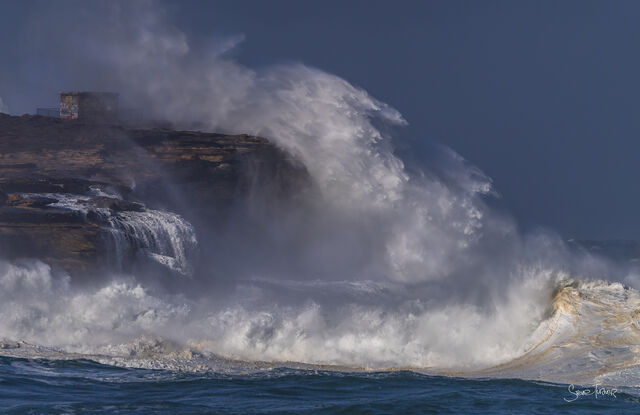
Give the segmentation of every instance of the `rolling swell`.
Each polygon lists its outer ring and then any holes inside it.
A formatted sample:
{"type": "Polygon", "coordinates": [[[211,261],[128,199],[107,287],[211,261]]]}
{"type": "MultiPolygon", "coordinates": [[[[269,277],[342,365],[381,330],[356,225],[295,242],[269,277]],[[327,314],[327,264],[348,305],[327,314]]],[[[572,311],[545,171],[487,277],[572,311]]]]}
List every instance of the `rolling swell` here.
{"type": "Polygon", "coordinates": [[[432,376],[406,371],[358,373],[312,370],[275,369],[236,375],[210,373],[202,374],[177,373],[139,369],[124,369],[105,366],[84,360],[59,361],[0,358],[0,381],[4,387],[0,402],[6,413],[46,412],[55,414],[72,413],[125,413],[135,411],[147,413],[271,413],[294,414],[309,412],[320,413],[383,414],[395,411],[407,414],[441,413],[506,414],[521,412],[546,414],[583,413],[590,414],[632,412],[637,409],[638,397],[619,391],[615,399],[588,399],[567,403],[563,400],[571,397],[564,385],[509,379],[477,380],[432,376]]]}

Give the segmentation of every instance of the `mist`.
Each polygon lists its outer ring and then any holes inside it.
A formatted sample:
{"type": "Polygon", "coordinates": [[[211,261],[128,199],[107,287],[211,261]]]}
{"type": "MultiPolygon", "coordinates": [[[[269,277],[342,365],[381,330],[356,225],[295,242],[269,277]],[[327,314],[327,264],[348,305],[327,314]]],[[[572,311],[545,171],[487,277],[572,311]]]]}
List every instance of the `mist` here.
{"type": "Polygon", "coordinates": [[[244,66],[233,57],[244,39],[240,33],[211,41],[206,49],[193,49],[187,35],[169,21],[161,2],[98,2],[89,11],[81,2],[41,3],[32,23],[39,39],[57,38],[56,44],[34,45],[53,70],[42,80],[56,90],[119,90],[126,105],[142,109],[150,118],[170,122],[175,128],[257,135],[274,142],[308,173],[307,185],[288,201],[273,197],[270,184],[257,179],[250,197],[239,202],[225,222],[208,223],[188,201],[181,201],[180,182],[167,177],[171,201],[151,208],[171,208],[194,224],[201,255],[193,275],[164,285],[152,283],[154,275],[96,275],[91,287],[76,288],[68,275],[57,275],[44,263],[4,264],[0,275],[5,311],[0,335],[85,353],[115,353],[140,344],[140,338],[159,338],[181,346],[239,359],[382,367],[392,366],[445,367],[495,364],[525,352],[539,338],[553,309],[552,300],[559,286],[575,279],[624,279],[628,276],[598,258],[571,253],[559,236],[548,230],[524,235],[513,218],[489,207],[486,200],[498,195],[489,176],[448,148],[435,155],[432,164],[409,168],[394,152],[393,135],[409,123],[398,111],[340,77],[300,63],[287,63],[255,69],[244,66]]]}

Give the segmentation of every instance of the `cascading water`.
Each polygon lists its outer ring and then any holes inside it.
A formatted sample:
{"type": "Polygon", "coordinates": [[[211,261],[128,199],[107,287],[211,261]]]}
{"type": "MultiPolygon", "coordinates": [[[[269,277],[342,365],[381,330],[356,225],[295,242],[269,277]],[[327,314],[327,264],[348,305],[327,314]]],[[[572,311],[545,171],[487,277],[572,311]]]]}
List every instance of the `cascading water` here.
{"type": "Polygon", "coordinates": [[[137,250],[143,252],[150,258],[174,271],[184,275],[189,275],[193,272],[190,257],[197,245],[197,240],[193,226],[178,215],[170,212],[149,209],[141,212],[112,212],[111,210],[99,212],[103,221],[109,224],[108,230],[114,241],[118,255],[118,260],[122,265],[122,255],[133,250],[137,250]]]}
{"type": "MultiPolygon", "coordinates": [[[[111,255],[116,269],[123,269],[126,265],[128,257],[141,254],[173,271],[183,275],[191,275],[193,271],[191,261],[198,243],[195,231],[192,225],[179,215],[171,212],[158,210],[148,209],[138,204],[134,204],[135,210],[118,210],[97,206],[92,196],[52,193],[42,193],[38,194],[21,194],[22,198],[48,198],[56,201],[47,205],[53,208],[72,210],[99,224],[107,237],[108,251],[111,255]]],[[[99,191],[99,195],[102,200],[110,199],[115,202],[123,200],[116,195],[99,191]]]]}

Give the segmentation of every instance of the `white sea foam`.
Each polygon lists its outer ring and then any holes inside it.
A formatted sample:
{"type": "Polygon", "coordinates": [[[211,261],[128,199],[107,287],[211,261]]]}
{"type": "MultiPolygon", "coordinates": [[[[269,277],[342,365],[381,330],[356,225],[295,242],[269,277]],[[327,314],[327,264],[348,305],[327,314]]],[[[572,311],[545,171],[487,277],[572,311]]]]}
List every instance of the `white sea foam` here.
{"type": "MultiPolygon", "coordinates": [[[[522,354],[527,346],[523,342],[545,317],[544,301],[551,286],[538,286],[539,279],[530,279],[521,292],[513,291],[498,310],[484,311],[472,306],[453,306],[431,310],[429,305],[417,300],[386,306],[366,303],[372,294],[381,298],[398,288],[387,287],[373,294],[369,286],[364,289],[357,285],[341,284],[325,287],[320,283],[294,287],[308,300],[290,305],[271,304],[256,308],[254,299],[273,294],[266,291],[286,291],[289,287],[279,284],[270,287],[248,284],[225,302],[191,301],[179,295],[154,294],[132,280],[114,280],[94,289],[73,290],[66,276],[53,276],[48,266],[42,263],[16,265],[4,263],[0,275],[0,338],[20,340],[69,352],[127,357],[140,354],[140,338],[161,339],[174,345],[169,351],[186,349],[248,361],[286,361],[374,368],[405,366],[425,368],[473,367],[496,363],[522,354]],[[321,297],[326,290],[330,294],[337,288],[353,300],[334,306],[321,297]]],[[[168,350],[157,346],[157,357],[168,350]]]]}
{"type": "Polygon", "coordinates": [[[481,310],[476,307],[456,305],[431,309],[428,304],[415,301],[388,306],[363,302],[364,298],[384,299],[400,288],[375,284],[332,283],[294,284],[296,292],[306,292],[307,301],[293,305],[274,304],[258,308],[252,303],[269,289],[285,291],[292,287],[249,283],[226,302],[196,301],[177,295],[161,295],[144,288],[133,280],[113,280],[100,287],[82,290],[73,289],[67,276],[53,275],[47,265],[36,262],[21,264],[0,263],[0,337],[4,346],[0,351],[4,355],[27,357],[70,358],[84,357],[115,365],[196,371],[256,368],[284,364],[295,367],[301,363],[360,369],[383,369],[405,367],[426,372],[475,376],[521,377],[563,382],[589,382],[633,386],[640,369],[637,363],[637,345],[640,333],[636,309],[640,304],[640,293],[616,283],[596,282],[573,282],[548,273],[531,274],[523,285],[513,290],[495,310],[481,310]],[[352,298],[336,307],[327,304],[320,294],[326,289],[330,294],[337,289],[352,298]],[[555,297],[548,307],[541,307],[554,291],[555,297]]]}
{"type": "MultiPolygon", "coordinates": [[[[426,167],[424,174],[411,175],[393,151],[388,130],[406,123],[398,112],[341,78],[303,65],[282,65],[254,71],[219,53],[212,56],[191,55],[188,38],[147,3],[133,2],[106,9],[111,19],[92,19],[83,39],[101,53],[100,62],[112,73],[122,76],[117,85],[156,115],[182,126],[204,125],[207,129],[257,134],[268,138],[303,162],[320,194],[308,200],[309,211],[278,211],[278,217],[253,217],[255,223],[276,228],[273,239],[258,248],[284,263],[298,261],[295,268],[279,275],[267,263],[248,275],[236,264],[257,253],[243,251],[241,243],[224,262],[231,275],[208,274],[194,276],[202,288],[197,298],[188,298],[182,291],[158,294],[131,277],[124,279],[97,278],[93,288],[75,289],[67,277],[53,276],[46,264],[4,264],[0,278],[0,338],[25,341],[120,362],[158,362],[168,356],[214,355],[252,361],[289,361],[373,368],[404,367],[494,375],[513,372],[523,377],[551,379],[553,365],[564,355],[573,360],[563,367],[567,374],[573,362],[595,369],[606,367],[604,358],[586,362],[569,352],[573,344],[592,345],[594,330],[615,317],[596,304],[618,304],[626,316],[635,305],[625,300],[638,294],[613,285],[579,283],[573,292],[561,282],[585,269],[554,235],[521,236],[511,220],[490,210],[481,199],[492,192],[491,180],[452,152],[446,160],[447,174],[426,167]],[[584,296],[590,297],[583,309],[591,313],[582,323],[590,337],[571,339],[578,320],[573,310],[584,296]],[[205,282],[219,278],[227,282],[211,288],[205,282]],[[547,360],[542,350],[554,350],[554,360],[547,360]],[[508,364],[491,371],[489,365],[508,364]],[[564,294],[554,300],[555,289],[564,294]],[[322,269],[321,280],[314,277],[322,269]]],[[[157,247],[151,253],[159,261],[185,269],[182,244],[189,243],[192,233],[173,213],[148,211],[107,214],[104,219],[123,235],[157,247]]],[[[59,199],[59,208],[88,209],[78,200],[59,199]]],[[[623,339],[620,344],[626,353],[636,347],[623,339]]],[[[252,240],[252,231],[237,236],[242,242],[252,240]]]]}

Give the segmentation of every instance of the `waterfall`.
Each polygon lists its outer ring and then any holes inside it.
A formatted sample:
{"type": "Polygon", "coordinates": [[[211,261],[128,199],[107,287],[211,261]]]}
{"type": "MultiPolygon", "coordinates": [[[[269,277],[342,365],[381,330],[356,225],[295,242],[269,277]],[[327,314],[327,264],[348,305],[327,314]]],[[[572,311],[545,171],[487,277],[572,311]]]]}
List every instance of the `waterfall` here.
{"type": "Polygon", "coordinates": [[[183,275],[190,275],[193,271],[189,260],[191,255],[197,246],[197,239],[192,225],[177,214],[165,211],[146,209],[141,212],[128,211],[116,213],[107,208],[105,212],[99,212],[104,221],[109,224],[108,230],[113,240],[119,266],[122,266],[123,256],[128,252],[143,252],[151,259],[183,275]]]}
{"type": "Polygon", "coordinates": [[[193,270],[191,260],[198,243],[195,231],[192,225],[178,214],[167,211],[149,209],[136,203],[137,210],[116,210],[105,206],[104,200],[123,201],[118,196],[101,192],[98,197],[81,195],[54,193],[36,193],[20,194],[24,198],[46,198],[55,200],[48,207],[70,210],[79,213],[89,220],[96,221],[104,233],[113,254],[112,260],[118,269],[123,269],[126,264],[128,256],[141,254],[154,261],[182,275],[191,275],[193,270]],[[100,205],[96,204],[98,200],[104,201],[100,205]]]}

